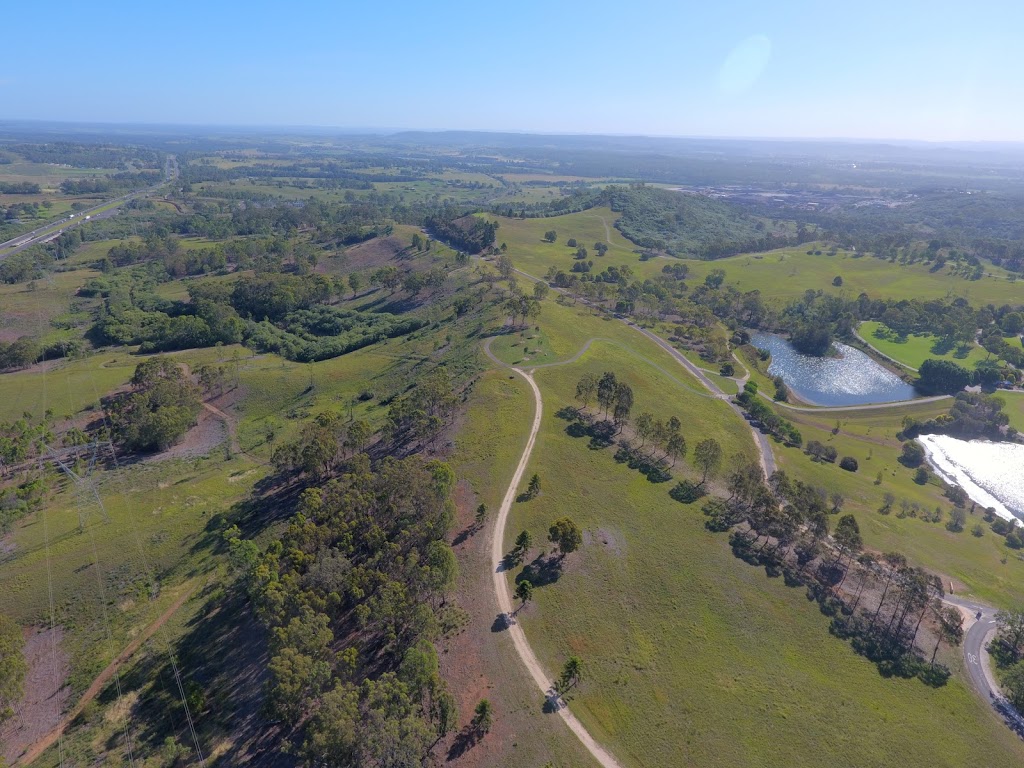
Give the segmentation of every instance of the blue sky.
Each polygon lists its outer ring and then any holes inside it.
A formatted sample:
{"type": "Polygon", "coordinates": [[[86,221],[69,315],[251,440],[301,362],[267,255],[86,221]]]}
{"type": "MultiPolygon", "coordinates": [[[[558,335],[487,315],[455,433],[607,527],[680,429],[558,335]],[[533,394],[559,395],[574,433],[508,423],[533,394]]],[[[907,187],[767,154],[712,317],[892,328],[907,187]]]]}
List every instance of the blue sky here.
{"type": "Polygon", "coordinates": [[[85,4],[11,2],[4,12],[5,41],[0,63],[0,118],[125,122],[509,130],[698,136],[819,137],[1024,141],[1024,2],[864,0],[855,3],[791,0],[721,0],[717,2],[526,0],[511,3],[310,1],[229,3],[224,0],[85,4]]]}

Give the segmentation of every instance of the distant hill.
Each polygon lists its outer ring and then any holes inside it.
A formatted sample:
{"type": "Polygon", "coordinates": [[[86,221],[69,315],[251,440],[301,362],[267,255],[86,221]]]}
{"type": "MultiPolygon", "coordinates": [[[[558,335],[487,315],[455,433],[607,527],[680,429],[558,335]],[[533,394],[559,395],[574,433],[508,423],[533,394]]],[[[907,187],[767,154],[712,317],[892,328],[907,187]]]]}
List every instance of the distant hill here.
{"type": "Polygon", "coordinates": [[[746,251],[765,250],[797,242],[796,236],[781,229],[773,231],[771,223],[748,214],[738,207],[708,197],[641,185],[607,187],[604,193],[611,208],[622,214],[615,225],[625,237],[642,247],[663,251],[671,255],[713,259],[746,251]]]}

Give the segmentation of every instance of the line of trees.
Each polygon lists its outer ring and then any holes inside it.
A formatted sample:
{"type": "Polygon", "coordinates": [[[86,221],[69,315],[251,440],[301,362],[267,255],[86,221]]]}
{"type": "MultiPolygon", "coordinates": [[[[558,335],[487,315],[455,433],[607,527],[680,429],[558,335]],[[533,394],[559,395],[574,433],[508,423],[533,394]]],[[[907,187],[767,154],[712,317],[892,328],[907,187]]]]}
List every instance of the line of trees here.
{"type": "Polygon", "coordinates": [[[935,661],[940,642],[956,645],[962,640],[962,617],[942,605],[943,589],[941,579],[911,565],[898,553],[886,554],[879,560],[865,551],[857,519],[849,514],[840,516],[830,537],[829,517],[840,512],[843,497],[833,498],[830,510],[825,492],[788,477],[782,469],[766,480],[757,464],[738,465],[732,470],[727,480],[728,498],[710,500],[704,507],[707,528],[729,532],[734,554],[748,562],[766,567],[770,573],[783,574],[789,583],[807,585],[808,593],[832,619],[831,634],[849,640],[856,651],[874,661],[884,676],[918,677],[928,685],[943,685],[950,671],[935,661]],[[922,626],[927,626],[937,640],[929,655],[919,644],[922,626]]]}

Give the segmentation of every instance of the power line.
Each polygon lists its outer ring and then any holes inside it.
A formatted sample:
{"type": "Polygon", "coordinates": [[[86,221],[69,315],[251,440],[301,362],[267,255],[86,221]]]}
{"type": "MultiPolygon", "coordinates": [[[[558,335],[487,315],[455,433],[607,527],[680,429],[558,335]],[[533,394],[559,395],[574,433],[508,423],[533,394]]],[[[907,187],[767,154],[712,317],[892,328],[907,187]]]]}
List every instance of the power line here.
{"type": "MultiPolygon", "coordinates": [[[[206,764],[205,759],[184,689],[179,668],[170,644],[161,626],[157,631],[162,634],[168,656],[179,693],[186,719],[200,765],[205,768],[206,764]]],[[[123,502],[125,497],[124,484],[124,479],[121,475],[121,467],[113,441],[113,430],[105,411],[101,407],[102,419],[109,438],[106,442],[121,486],[120,493],[123,502]]],[[[133,520],[129,516],[129,524],[143,565],[143,569],[151,583],[156,583],[156,575],[147,557],[133,520]]],[[[101,404],[95,382],[90,380],[97,403],[101,404]]]]}

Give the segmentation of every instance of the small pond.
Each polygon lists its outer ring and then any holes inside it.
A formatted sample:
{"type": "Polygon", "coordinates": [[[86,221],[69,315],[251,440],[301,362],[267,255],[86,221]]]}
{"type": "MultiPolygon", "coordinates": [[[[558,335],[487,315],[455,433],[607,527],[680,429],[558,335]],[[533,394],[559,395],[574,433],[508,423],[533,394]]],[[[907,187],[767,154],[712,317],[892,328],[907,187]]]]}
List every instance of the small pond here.
{"type": "Polygon", "coordinates": [[[756,333],[752,337],[752,345],[771,352],[770,375],[780,375],[795,396],[813,405],[826,406],[845,406],[892,402],[913,399],[916,395],[915,388],[859,350],[837,342],[839,357],[814,357],[798,353],[785,338],[772,334],[756,333]]]}

